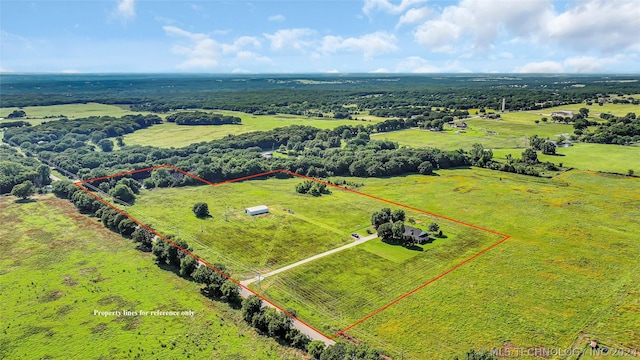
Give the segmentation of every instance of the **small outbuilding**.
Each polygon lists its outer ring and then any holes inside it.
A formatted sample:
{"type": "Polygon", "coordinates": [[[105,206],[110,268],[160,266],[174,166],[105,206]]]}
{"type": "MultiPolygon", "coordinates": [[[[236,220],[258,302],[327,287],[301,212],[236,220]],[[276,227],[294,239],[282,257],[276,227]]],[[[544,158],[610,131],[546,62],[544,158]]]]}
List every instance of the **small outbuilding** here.
{"type": "Polygon", "coordinates": [[[268,213],[269,211],[268,207],[265,205],[261,205],[257,206],[245,208],[245,213],[253,216],[261,214],[268,213]]]}

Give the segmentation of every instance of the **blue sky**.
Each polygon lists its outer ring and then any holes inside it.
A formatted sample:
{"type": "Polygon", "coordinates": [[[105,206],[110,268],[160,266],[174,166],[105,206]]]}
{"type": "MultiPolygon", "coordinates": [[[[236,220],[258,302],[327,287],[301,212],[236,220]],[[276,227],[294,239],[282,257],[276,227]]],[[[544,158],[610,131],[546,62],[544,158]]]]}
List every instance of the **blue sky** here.
{"type": "Polygon", "coordinates": [[[640,73],[640,0],[460,0],[440,1],[418,0],[352,0],[212,1],[118,0],[106,1],[0,0],[0,72],[195,72],[218,73],[308,73],[349,72],[454,73],[461,72],[640,73]]]}

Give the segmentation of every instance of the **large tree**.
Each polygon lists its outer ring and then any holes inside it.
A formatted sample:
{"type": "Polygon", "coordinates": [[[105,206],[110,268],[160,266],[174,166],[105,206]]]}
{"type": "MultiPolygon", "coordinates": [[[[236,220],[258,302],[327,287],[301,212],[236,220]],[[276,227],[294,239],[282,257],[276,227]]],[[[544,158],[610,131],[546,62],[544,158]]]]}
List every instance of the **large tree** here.
{"type": "Polygon", "coordinates": [[[109,194],[115,198],[128,203],[133,203],[135,200],[135,195],[134,193],[129,186],[122,184],[117,184],[114,188],[110,190],[109,194]]]}
{"type": "Polygon", "coordinates": [[[12,195],[18,197],[22,199],[26,199],[35,194],[36,190],[36,189],[33,183],[29,180],[26,181],[20,184],[14,186],[11,192],[12,195]]]}
{"type": "Polygon", "coordinates": [[[203,202],[199,202],[195,204],[194,204],[192,208],[193,213],[199,218],[205,218],[210,216],[209,209],[207,204],[203,202]]]}

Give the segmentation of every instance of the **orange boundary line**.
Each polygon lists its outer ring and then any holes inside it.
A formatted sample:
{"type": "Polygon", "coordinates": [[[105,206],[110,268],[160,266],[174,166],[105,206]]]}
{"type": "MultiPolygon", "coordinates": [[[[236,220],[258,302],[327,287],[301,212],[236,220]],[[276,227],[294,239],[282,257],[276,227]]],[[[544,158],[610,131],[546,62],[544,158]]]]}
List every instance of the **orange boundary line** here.
{"type": "Polygon", "coordinates": [[[399,302],[405,299],[434,282],[510,239],[509,235],[427,211],[359,191],[340,186],[321,180],[292,172],[288,170],[279,169],[215,183],[210,182],[188,172],[169,164],[156,166],[82,181],[74,184],[76,186],[118,212],[165,241],[236,284],[282,312],[291,318],[296,320],[330,340],[334,339],[373,317],[399,302]],[[503,238],[431,279],[357,321],[330,337],[282,308],[263,296],[255,292],[223,272],[149,227],[90,191],[80,184],[122,176],[152,170],[159,168],[169,168],[211,186],[216,186],[245,180],[277,173],[282,173],[324,184],[342,190],[415,211],[473,228],[503,237],[503,238]]]}

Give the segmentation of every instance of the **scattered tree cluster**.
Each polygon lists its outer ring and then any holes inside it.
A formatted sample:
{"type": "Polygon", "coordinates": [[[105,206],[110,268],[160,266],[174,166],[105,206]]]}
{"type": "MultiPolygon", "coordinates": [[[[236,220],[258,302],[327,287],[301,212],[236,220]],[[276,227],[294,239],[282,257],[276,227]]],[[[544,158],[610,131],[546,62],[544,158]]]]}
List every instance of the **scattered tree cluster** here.
{"type": "Polygon", "coordinates": [[[9,122],[4,122],[0,123],[0,128],[7,128],[24,127],[28,127],[32,125],[29,122],[25,121],[11,121],[9,122]]]}
{"type": "Polygon", "coordinates": [[[244,320],[262,333],[285,342],[296,348],[305,349],[310,340],[298,330],[291,326],[292,320],[289,316],[271,307],[263,306],[262,300],[256,296],[250,295],[242,301],[241,309],[244,320]]]}
{"type": "Polygon", "coordinates": [[[21,118],[26,117],[26,112],[23,110],[18,109],[11,112],[7,117],[8,119],[21,118]]]}
{"type": "Polygon", "coordinates": [[[640,142],[640,118],[637,117],[635,113],[629,113],[624,116],[619,117],[609,114],[604,113],[600,115],[606,122],[597,125],[597,128],[592,132],[585,133],[579,138],[585,142],[611,144],[627,145],[640,142]]]}
{"type": "Polygon", "coordinates": [[[235,124],[241,124],[241,117],[227,116],[221,114],[211,113],[200,111],[191,111],[189,112],[178,112],[166,117],[166,122],[174,122],[179,125],[212,125],[235,124]]]}
{"type": "Polygon", "coordinates": [[[305,181],[296,185],[296,192],[303,194],[309,194],[316,197],[325,194],[330,194],[326,184],[313,181],[309,180],[305,180],[305,181]]]}
{"type": "Polygon", "coordinates": [[[50,177],[50,168],[33,158],[25,157],[12,148],[5,145],[0,145],[0,194],[9,193],[13,187],[26,181],[31,181],[37,188],[51,183],[50,177]]]}

